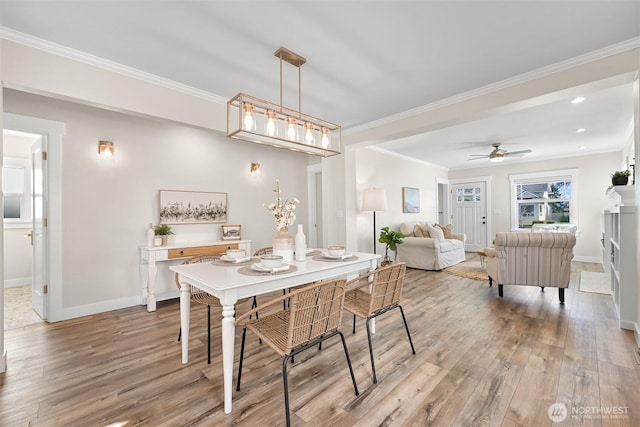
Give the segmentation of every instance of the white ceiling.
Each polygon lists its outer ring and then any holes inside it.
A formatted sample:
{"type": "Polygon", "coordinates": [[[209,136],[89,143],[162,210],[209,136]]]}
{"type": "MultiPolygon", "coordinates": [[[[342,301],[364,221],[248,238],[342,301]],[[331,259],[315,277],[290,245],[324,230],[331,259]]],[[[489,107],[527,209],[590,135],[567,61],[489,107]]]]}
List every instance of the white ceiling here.
{"type": "MultiPolygon", "coordinates": [[[[4,27],[4,34],[20,32],[190,86],[227,100],[239,91],[279,103],[279,63],[272,53],[282,45],[307,58],[302,68],[302,112],[342,125],[344,131],[376,121],[624,42],[640,40],[640,1],[311,1],[60,1],[0,0],[0,26],[4,27]]],[[[466,161],[469,154],[489,154],[492,142],[503,142],[507,150],[533,149],[529,159],[622,149],[634,113],[630,85],[589,94],[583,104],[571,105],[565,100],[382,144],[381,148],[454,169],[478,165],[484,160],[466,161]],[[581,126],[588,130],[578,136],[574,131],[581,126]]],[[[292,66],[284,64],[285,106],[297,108],[297,72],[292,66]]]]}

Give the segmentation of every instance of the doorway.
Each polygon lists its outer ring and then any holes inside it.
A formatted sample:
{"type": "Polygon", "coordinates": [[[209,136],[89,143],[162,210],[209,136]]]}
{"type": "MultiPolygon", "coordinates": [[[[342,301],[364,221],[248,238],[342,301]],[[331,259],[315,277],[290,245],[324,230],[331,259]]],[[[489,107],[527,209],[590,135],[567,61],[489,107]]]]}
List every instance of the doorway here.
{"type": "MultiPolygon", "coordinates": [[[[26,209],[31,212],[28,229],[21,230],[21,242],[29,246],[31,255],[31,266],[28,274],[31,287],[31,311],[37,311],[42,319],[49,321],[63,320],[61,278],[62,274],[61,219],[61,147],[64,123],[10,113],[3,113],[3,156],[11,155],[11,147],[7,143],[7,133],[29,135],[32,143],[26,148],[31,169],[30,178],[31,196],[28,200],[30,204],[26,209]]],[[[8,241],[5,235],[2,240],[5,245],[4,258],[5,268],[11,262],[12,250],[7,247],[8,241]]],[[[0,327],[4,328],[4,315],[0,319],[0,327]]]]}
{"type": "Polygon", "coordinates": [[[489,236],[491,228],[490,223],[490,218],[488,211],[490,204],[490,177],[478,178],[451,180],[451,207],[453,229],[466,235],[465,251],[470,252],[475,252],[488,247],[489,236]]]}
{"type": "Polygon", "coordinates": [[[7,130],[3,130],[3,187],[4,207],[3,216],[4,238],[4,274],[3,281],[5,322],[4,329],[12,329],[41,322],[43,313],[40,296],[33,298],[33,232],[32,215],[33,209],[32,196],[32,173],[31,146],[35,143],[42,144],[42,135],[7,130]]]}
{"type": "Polygon", "coordinates": [[[323,207],[322,188],[322,165],[319,163],[309,166],[307,171],[308,175],[308,204],[309,208],[308,217],[307,248],[315,248],[324,247],[323,242],[323,228],[322,213],[323,207]]]}

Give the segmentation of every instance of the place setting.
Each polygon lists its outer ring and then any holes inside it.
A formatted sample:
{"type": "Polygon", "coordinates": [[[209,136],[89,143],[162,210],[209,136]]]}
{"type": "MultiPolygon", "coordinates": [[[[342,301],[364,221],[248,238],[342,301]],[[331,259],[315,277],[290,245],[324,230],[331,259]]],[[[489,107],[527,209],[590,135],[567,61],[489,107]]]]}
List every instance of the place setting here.
{"type": "Polygon", "coordinates": [[[246,249],[228,249],[225,254],[221,255],[219,259],[212,261],[212,265],[229,266],[237,266],[250,265],[255,259],[247,253],[246,249]]]}
{"type": "Polygon", "coordinates": [[[322,251],[318,254],[312,257],[313,260],[324,262],[340,262],[356,260],[359,258],[352,253],[346,252],[344,246],[330,246],[330,247],[322,251]]]}
{"type": "Polygon", "coordinates": [[[244,266],[238,269],[238,273],[246,275],[258,276],[261,275],[270,275],[290,273],[297,271],[297,266],[283,262],[283,256],[274,254],[268,254],[260,257],[258,262],[253,262],[249,265],[244,266]]]}

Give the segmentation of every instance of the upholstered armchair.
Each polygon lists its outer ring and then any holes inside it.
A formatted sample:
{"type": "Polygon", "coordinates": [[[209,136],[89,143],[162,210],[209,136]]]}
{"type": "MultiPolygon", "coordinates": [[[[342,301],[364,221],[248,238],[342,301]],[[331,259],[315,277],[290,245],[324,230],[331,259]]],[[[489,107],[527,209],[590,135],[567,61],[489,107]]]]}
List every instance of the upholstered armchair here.
{"type": "Polygon", "coordinates": [[[559,301],[564,304],[564,289],[569,286],[573,248],[576,242],[575,234],[567,233],[552,233],[502,232],[496,234],[495,247],[486,249],[486,269],[491,287],[494,281],[499,285],[499,297],[503,297],[503,285],[520,285],[545,287],[559,287],[559,301]]]}

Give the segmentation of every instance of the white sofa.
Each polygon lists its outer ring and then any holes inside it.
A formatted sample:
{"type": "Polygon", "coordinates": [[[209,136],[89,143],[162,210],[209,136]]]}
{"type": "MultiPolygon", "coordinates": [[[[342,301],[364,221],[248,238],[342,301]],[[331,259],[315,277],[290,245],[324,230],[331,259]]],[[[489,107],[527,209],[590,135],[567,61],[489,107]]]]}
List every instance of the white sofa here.
{"type": "MultiPolygon", "coordinates": [[[[437,238],[429,237],[416,237],[414,234],[414,227],[419,222],[405,222],[400,225],[400,231],[406,236],[403,240],[403,243],[397,246],[397,252],[398,260],[406,263],[407,267],[428,270],[439,270],[459,263],[465,260],[465,245],[466,235],[459,233],[453,233],[452,238],[441,240],[437,238]]],[[[435,222],[427,222],[433,226],[435,222]]],[[[420,224],[426,224],[426,222],[420,222],[420,224]]]]}

